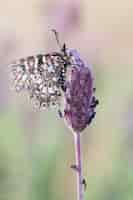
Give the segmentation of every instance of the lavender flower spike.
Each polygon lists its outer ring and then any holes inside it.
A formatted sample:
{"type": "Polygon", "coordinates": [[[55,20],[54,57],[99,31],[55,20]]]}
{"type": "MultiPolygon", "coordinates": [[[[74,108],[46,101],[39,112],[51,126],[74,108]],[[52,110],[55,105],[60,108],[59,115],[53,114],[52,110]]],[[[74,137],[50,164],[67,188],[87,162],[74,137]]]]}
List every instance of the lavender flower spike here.
{"type": "Polygon", "coordinates": [[[71,57],[72,66],[68,69],[66,77],[66,83],[65,102],[64,117],[68,124],[73,130],[75,132],[79,133],[83,131],[91,122],[95,115],[95,108],[98,103],[94,95],[93,80],[92,69],[84,64],[76,50],[68,50],[71,57]]]}
{"type": "Polygon", "coordinates": [[[94,93],[95,89],[94,88],[94,81],[92,73],[92,68],[84,63],[80,57],[80,56],[76,50],[67,49],[67,53],[69,56],[70,66],[68,66],[66,76],[65,87],[66,89],[64,93],[64,116],[65,120],[70,128],[71,128],[73,133],[74,133],[75,146],[76,164],[71,166],[76,172],[77,176],[77,200],[83,200],[84,198],[84,187],[86,187],[86,182],[84,178],[83,177],[82,162],[81,155],[81,148],[80,133],[90,124],[96,113],[95,110],[96,105],[98,104],[98,100],[95,98],[94,93]]]}

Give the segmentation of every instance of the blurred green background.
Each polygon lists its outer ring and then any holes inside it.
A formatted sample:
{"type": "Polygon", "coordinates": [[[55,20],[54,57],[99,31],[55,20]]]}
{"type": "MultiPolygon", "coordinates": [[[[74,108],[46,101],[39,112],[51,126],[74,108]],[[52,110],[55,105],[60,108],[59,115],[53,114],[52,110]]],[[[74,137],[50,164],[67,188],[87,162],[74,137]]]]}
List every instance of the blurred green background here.
{"type": "Polygon", "coordinates": [[[133,0],[123,1],[111,1],[99,0],[92,1],[84,0],[80,1],[76,0],[11,0],[1,1],[0,12],[0,200],[61,200],[76,199],[76,177],[74,172],[70,169],[70,165],[74,163],[74,156],[73,137],[69,130],[58,116],[55,110],[45,111],[34,110],[26,94],[16,94],[11,90],[7,66],[12,60],[31,55],[49,52],[57,50],[56,42],[52,34],[49,30],[55,27],[60,33],[60,40],[66,42],[68,47],[75,48],[80,51],[83,58],[93,65],[95,77],[96,95],[100,99],[100,104],[97,109],[97,116],[93,123],[82,133],[82,151],[84,176],[87,181],[87,189],[85,193],[86,200],[133,200],[133,159],[132,155],[133,147],[133,0]]]}

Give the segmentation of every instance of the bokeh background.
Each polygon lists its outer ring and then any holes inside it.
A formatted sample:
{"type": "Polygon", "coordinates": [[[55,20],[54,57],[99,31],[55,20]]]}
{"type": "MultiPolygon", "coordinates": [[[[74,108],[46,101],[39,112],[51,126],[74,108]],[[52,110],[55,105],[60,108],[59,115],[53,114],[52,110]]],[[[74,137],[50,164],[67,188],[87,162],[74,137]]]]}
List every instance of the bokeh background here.
{"type": "Polygon", "coordinates": [[[93,1],[85,0],[20,0],[1,0],[0,5],[0,200],[72,200],[76,199],[76,177],[74,172],[70,169],[70,165],[74,163],[74,156],[73,137],[69,130],[58,116],[55,110],[41,111],[34,109],[26,94],[16,94],[11,90],[10,85],[8,69],[8,65],[12,60],[27,56],[42,53],[50,52],[58,49],[56,42],[49,29],[56,28],[60,34],[60,40],[67,43],[68,47],[75,48],[80,51],[83,58],[89,63],[93,65],[95,78],[96,94],[100,101],[100,104],[97,109],[97,115],[95,121],[86,129],[82,135],[82,148],[84,168],[83,167],[84,175],[87,181],[87,189],[85,193],[86,200],[133,200],[133,105],[133,0],[119,1],[97,0],[93,1]]]}

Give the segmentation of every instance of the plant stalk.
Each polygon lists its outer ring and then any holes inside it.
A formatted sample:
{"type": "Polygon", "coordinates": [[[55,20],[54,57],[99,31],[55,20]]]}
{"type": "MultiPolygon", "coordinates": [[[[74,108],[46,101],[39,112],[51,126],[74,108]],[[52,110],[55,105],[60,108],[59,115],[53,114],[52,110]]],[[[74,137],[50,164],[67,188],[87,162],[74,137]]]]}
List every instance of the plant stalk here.
{"type": "Polygon", "coordinates": [[[82,176],[83,172],[82,166],[81,155],[81,144],[80,137],[80,133],[76,133],[74,134],[75,144],[75,152],[76,160],[76,164],[77,170],[76,168],[77,178],[77,200],[83,200],[84,187],[83,186],[83,174],[82,176]]]}

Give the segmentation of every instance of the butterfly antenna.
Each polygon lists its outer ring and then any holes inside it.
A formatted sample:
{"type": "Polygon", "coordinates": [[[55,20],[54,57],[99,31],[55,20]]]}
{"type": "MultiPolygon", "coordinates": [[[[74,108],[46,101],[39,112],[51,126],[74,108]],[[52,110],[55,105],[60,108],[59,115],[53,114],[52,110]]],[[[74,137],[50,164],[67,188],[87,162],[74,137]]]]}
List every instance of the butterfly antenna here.
{"type": "Polygon", "coordinates": [[[59,38],[59,33],[54,29],[50,30],[54,33],[57,44],[58,45],[60,49],[62,49],[61,44],[59,38]]]}

